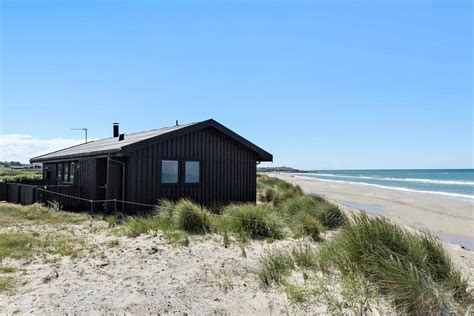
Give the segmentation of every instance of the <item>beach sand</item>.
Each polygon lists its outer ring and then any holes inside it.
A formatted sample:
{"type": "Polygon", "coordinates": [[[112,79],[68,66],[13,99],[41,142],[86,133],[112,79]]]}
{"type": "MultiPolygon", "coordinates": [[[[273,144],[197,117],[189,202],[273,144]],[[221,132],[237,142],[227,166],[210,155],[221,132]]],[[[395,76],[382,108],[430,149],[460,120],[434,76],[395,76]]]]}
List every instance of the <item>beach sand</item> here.
{"type": "Polygon", "coordinates": [[[420,230],[427,230],[445,241],[456,244],[460,244],[470,250],[474,250],[474,203],[431,194],[407,192],[393,190],[358,184],[341,183],[305,178],[286,173],[268,173],[270,175],[298,185],[307,193],[322,195],[329,200],[353,208],[362,209],[369,213],[383,215],[400,224],[420,230]]]}
{"type": "MultiPolygon", "coordinates": [[[[86,314],[123,313],[129,314],[226,315],[270,315],[317,314],[326,312],[326,306],[322,304],[311,304],[303,307],[291,303],[285,293],[277,288],[263,289],[256,274],[260,258],[270,250],[281,249],[289,250],[301,244],[301,240],[289,238],[272,242],[254,240],[244,245],[240,244],[231,235],[229,247],[224,247],[223,236],[214,234],[191,237],[189,246],[170,245],[162,233],[144,234],[135,238],[114,235],[109,224],[103,221],[91,220],[80,224],[34,224],[27,222],[0,228],[0,232],[13,232],[34,233],[40,236],[55,236],[60,239],[82,240],[80,256],[71,257],[45,253],[29,259],[3,259],[3,265],[16,267],[18,271],[7,275],[16,278],[16,287],[11,293],[0,291],[0,314],[26,313],[45,314],[71,313],[86,314]]],[[[443,243],[455,264],[473,287],[474,263],[474,251],[463,249],[459,244],[443,243]]],[[[300,179],[292,178],[287,175],[276,175],[299,184],[308,192],[323,193],[324,185],[300,179]]],[[[349,213],[358,211],[340,204],[344,212],[349,213]]],[[[323,233],[323,239],[330,240],[335,232],[323,233]]],[[[325,192],[337,191],[326,184],[325,192]]],[[[382,306],[385,312],[393,311],[387,306],[382,306]]],[[[321,243],[312,243],[312,247],[318,248],[321,243]]],[[[350,196],[338,193],[348,201],[350,196]]],[[[373,200],[380,203],[380,210],[384,212],[381,201],[373,200]]],[[[371,199],[365,200],[359,202],[373,203],[371,199]]],[[[329,198],[338,196],[324,193],[329,198]]]]}

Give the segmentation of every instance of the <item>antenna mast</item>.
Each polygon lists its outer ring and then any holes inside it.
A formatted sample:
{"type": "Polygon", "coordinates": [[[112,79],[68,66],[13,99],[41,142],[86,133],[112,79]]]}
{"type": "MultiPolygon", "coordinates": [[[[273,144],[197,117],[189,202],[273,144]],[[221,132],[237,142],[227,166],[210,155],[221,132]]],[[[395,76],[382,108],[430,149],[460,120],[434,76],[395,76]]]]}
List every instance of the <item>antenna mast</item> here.
{"type": "Polygon", "coordinates": [[[87,143],[88,139],[87,140],[88,136],[88,129],[86,128],[71,128],[71,130],[81,130],[85,131],[85,143],[87,143]]]}

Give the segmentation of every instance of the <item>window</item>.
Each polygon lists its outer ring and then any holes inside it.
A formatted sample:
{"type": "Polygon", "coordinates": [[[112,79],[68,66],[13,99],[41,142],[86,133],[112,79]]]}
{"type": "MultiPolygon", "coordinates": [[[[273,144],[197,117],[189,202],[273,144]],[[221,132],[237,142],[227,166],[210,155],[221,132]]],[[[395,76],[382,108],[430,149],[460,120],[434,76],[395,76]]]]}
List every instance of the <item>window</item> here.
{"type": "Polygon", "coordinates": [[[65,163],[64,166],[64,177],[63,182],[69,182],[69,163],[65,163]]]}
{"type": "Polygon", "coordinates": [[[60,163],[56,164],[56,179],[58,184],[61,183],[73,183],[74,181],[74,173],[75,163],[73,162],[66,162],[64,163],[60,163]]]}
{"type": "Polygon", "coordinates": [[[200,179],[200,162],[198,161],[186,161],[185,164],[185,183],[199,183],[200,179]]]}
{"type": "Polygon", "coordinates": [[[74,179],[75,167],[75,162],[71,162],[70,164],[70,168],[69,173],[70,171],[69,177],[69,181],[70,183],[74,183],[74,179]]]}
{"type": "Polygon", "coordinates": [[[61,183],[63,180],[63,165],[62,163],[58,163],[56,166],[56,179],[58,183],[61,183]]]}
{"type": "Polygon", "coordinates": [[[162,163],[161,182],[164,183],[178,183],[178,161],[174,160],[163,160],[162,163]]]}

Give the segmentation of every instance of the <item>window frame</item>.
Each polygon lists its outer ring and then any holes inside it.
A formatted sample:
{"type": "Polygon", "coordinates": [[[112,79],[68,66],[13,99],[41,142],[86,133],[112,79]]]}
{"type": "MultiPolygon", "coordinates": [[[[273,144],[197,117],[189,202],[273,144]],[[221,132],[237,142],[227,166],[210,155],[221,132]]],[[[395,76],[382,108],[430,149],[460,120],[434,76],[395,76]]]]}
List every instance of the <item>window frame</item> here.
{"type": "Polygon", "coordinates": [[[169,185],[171,186],[180,184],[180,173],[181,175],[180,168],[180,163],[179,159],[161,159],[160,166],[160,184],[163,185],[169,185]],[[164,166],[163,162],[176,162],[177,169],[176,170],[176,182],[163,182],[163,166],[164,166]]]}
{"type": "Polygon", "coordinates": [[[64,163],[56,163],[56,182],[59,184],[63,182],[64,176],[64,163]]]}
{"type": "Polygon", "coordinates": [[[76,161],[68,161],[64,162],[56,163],[56,182],[59,184],[73,184],[74,182],[75,174],[72,177],[73,182],[72,180],[71,182],[71,173],[75,173],[75,170],[76,161]],[[68,172],[66,174],[66,168],[68,172]]]}
{"type": "Polygon", "coordinates": [[[75,175],[75,171],[76,163],[75,161],[70,161],[69,164],[69,181],[68,183],[74,184],[75,175]],[[71,176],[72,174],[72,178],[71,180],[71,176]]]}
{"type": "Polygon", "coordinates": [[[188,185],[200,185],[201,183],[201,161],[197,159],[184,159],[183,162],[183,184],[188,185]],[[198,163],[198,178],[197,182],[187,182],[186,175],[187,175],[186,172],[187,171],[186,164],[189,162],[198,163]]]}
{"type": "Polygon", "coordinates": [[[63,183],[69,183],[70,171],[70,162],[67,162],[63,163],[63,183]]]}

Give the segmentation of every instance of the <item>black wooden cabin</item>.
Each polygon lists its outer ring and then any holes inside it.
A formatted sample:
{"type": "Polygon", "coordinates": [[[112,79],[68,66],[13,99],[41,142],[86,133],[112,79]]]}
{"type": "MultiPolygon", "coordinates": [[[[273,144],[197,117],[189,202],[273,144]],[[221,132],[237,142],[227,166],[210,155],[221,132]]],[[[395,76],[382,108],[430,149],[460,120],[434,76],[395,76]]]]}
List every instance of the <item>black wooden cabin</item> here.
{"type": "Polygon", "coordinates": [[[47,199],[59,200],[66,209],[86,207],[99,208],[124,207],[128,210],[141,209],[140,205],[120,202],[112,206],[109,202],[114,200],[153,205],[160,199],[177,200],[181,198],[187,198],[206,206],[213,206],[235,202],[256,202],[256,168],[259,161],[272,161],[272,155],[214,120],[210,119],[205,121],[129,134],[119,134],[118,124],[114,124],[113,137],[81,144],[30,159],[31,163],[43,163],[44,191],[37,191],[41,195],[47,195],[47,199]],[[81,199],[71,199],[66,196],[71,195],[81,199]],[[51,194],[51,190],[64,195],[51,194]]]}

